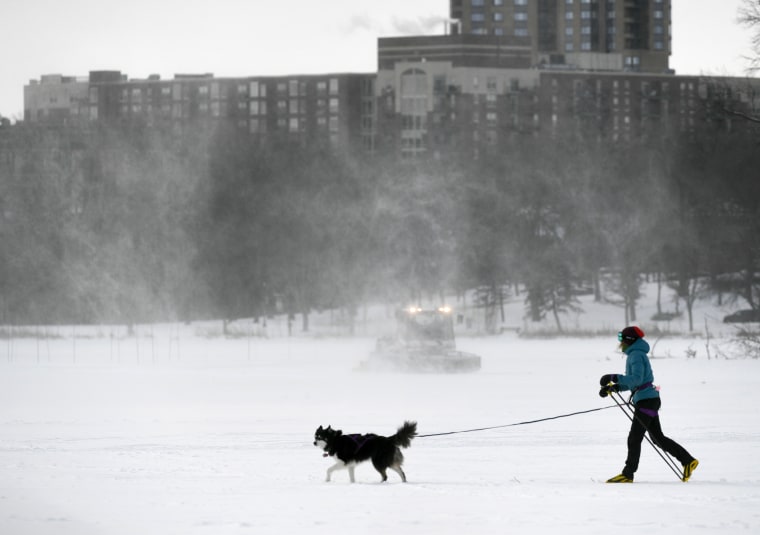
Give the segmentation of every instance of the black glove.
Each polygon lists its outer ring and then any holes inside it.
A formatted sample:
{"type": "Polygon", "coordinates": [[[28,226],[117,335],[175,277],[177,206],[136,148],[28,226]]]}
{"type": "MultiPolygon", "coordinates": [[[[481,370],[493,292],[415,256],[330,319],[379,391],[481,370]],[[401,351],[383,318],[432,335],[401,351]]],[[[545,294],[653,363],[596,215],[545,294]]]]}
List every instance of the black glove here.
{"type": "Polygon", "coordinates": [[[609,384],[602,387],[599,392],[600,397],[604,398],[608,396],[610,392],[619,392],[619,386],[616,384],[609,384]]]}
{"type": "Polygon", "coordinates": [[[611,383],[617,383],[618,381],[618,375],[616,374],[606,374],[602,376],[601,377],[599,382],[602,387],[611,383]]]}

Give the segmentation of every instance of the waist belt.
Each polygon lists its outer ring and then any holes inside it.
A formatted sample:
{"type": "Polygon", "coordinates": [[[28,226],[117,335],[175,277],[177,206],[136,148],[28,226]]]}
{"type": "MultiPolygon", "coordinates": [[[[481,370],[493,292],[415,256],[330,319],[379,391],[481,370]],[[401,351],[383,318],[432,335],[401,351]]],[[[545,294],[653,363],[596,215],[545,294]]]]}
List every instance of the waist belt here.
{"type": "Polygon", "coordinates": [[[653,382],[647,382],[633,389],[632,390],[633,395],[634,394],[640,391],[653,386],[653,382]]]}

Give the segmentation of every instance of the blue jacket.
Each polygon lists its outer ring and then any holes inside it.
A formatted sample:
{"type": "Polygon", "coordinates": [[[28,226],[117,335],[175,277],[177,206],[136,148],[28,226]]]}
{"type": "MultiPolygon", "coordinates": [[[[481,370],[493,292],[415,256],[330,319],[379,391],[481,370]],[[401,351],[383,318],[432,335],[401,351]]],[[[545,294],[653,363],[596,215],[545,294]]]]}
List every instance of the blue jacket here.
{"type": "Polygon", "coordinates": [[[652,384],[654,378],[648,355],[650,348],[649,344],[643,339],[639,338],[624,350],[627,356],[625,370],[625,375],[618,375],[618,383],[621,390],[630,390],[634,391],[633,399],[634,404],[639,401],[644,399],[659,398],[659,393],[652,384]],[[642,385],[649,385],[642,388],[642,385]]]}

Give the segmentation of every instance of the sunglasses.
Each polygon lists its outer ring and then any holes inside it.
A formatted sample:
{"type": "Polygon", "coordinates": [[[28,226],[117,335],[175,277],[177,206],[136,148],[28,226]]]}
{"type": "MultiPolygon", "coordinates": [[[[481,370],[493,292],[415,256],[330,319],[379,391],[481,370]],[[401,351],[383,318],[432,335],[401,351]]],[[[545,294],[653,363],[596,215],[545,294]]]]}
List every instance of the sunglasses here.
{"type": "Polygon", "coordinates": [[[622,332],[618,332],[618,341],[621,342],[623,341],[623,334],[622,332]]]}

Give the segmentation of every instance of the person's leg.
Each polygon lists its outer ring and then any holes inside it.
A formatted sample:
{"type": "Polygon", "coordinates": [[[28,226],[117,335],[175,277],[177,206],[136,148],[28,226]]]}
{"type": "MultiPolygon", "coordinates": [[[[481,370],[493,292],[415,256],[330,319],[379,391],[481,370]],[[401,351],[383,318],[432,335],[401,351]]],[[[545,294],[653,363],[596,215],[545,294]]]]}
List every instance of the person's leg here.
{"type": "MultiPolygon", "coordinates": [[[[650,437],[654,443],[666,452],[677,459],[683,467],[682,480],[687,482],[692,473],[697,467],[699,463],[688,451],[675,441],[665,436],[662,430],[658,412],[655,411],[653,420],[648,425],[650,437]]],[[[659,409],[659,402],[656,408],[659,409]]]]}
{"type": "Polygon", "coordinates": [[[653,442],[669,454],[676,458],[680,463],[682,465],[687,465],[695,458],[679,444],[665,435],[662,430],[659,417],[655,417],[649,425],[649,433],[653,442]]]}
{"type": "Polygon", "coordinates": [[[634,474],[638,469],[641,451],[641,444],[647,429],[650,418],[647,416],[639,413],[639,410],[637,406],[627,440],[627,445],[628,451],[624,469],[622,474],[628,478],[633,479],[634,474]]]}

